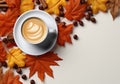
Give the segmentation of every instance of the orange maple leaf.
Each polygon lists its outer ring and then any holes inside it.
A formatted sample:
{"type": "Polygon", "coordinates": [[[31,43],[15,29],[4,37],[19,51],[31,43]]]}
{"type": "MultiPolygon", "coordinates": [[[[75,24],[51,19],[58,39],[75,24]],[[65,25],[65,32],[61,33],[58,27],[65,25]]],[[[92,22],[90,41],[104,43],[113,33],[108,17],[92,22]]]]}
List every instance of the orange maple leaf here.
{"type": "Polygon", "coordinates": [[[65,9],[66,9],[65,16],[68,20],[78,20],[78,21],[84,17],[85,16],[85,12],[86,10],[87,4],[80,4],[80,0],[69,0],[69,3],[66,4],[65,9]]]}
{"type": "Polygon", "coordinates": [[[6,4],[7,3],[9,7],[6,13],[5,14],[1,13],[0,14],[0,36],[3,36],[11,32],[13,29],[14,24],[16,20],[20,14],[20,9],[19,11],[20,7],[19,9],[20,5],[20,1],[22,0],[6,0],[6,4]]]}
{"type": "Polygon", "coordinates": [[[62,23],[59,23],[58,26],[58,32],[59,30],[58,34],[57,43],[62,46],[65,46],[65,42],[72,43],[70,35],[72,33],[73,29],[73,24],[70,24],[65,26],[64,27],[62,23]]]}
{"type": "Polygon", "coordinates": [[[4,62],[6,58],[6,54],[7,54],[3,46],[3,44],[1,40],[0,43],[0,62],[4,62]]]}
{"type": "Polygon", "coordinates": [[[0,70],[0,84],[21,84],[23,83],[19,81],[19,76],[17,75],[18,76],[14,76],[14,72],[13,74],[12,70],[9,70],[4,73],[6,74],[3,74],[1,67],[0,70]]]}
{"type": "Polygon", "coordinates": [[[58,55],[52,52],[49,52],[40,56],[32,56],[28,55],[26,61],[26,66],[30,67],[30,70],[29,77],[32,77],[37,71],[38,73],[38,77],[43,81],[44,81],[45,75],[46,72],[48,74],[46,75],[50,75],[48,76],[53,77],[53,72],[51,68],[50,69],[51,64],[53,66],[58,66],[58,65],[55,61],[63,60],[57,56],[58,55]]]}

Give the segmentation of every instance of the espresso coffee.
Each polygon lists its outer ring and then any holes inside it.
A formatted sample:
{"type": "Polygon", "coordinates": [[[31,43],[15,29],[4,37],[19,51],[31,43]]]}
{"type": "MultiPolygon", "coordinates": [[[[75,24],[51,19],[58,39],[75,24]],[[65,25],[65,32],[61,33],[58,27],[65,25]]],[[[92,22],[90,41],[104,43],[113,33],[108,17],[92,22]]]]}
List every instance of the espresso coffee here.
{"type": "Polygon", "coordinates": [[[36,44],[40,43],[46,38],[48,31],[48,30],[45,24],[41,19],[37,18],[33,18],[35,17],[31,18],[30,18],[25,21],[22,26],[22,34],[26,41],[30,42],[28,43],[36,44]]]}

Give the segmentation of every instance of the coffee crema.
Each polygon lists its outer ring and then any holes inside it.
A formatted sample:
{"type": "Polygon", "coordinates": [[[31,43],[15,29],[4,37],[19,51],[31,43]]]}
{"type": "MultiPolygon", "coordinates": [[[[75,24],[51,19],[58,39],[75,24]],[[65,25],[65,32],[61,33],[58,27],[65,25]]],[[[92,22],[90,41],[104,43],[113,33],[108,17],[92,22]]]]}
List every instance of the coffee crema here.
{"type": "Polygon", "coordinates": [[[29,43],[36,44],[40,43],[46,38],[48,30],[45,24],[41,19],[37,18],[33,18],[35,17],[31,18],[30,18],[25,21],[22,26],[22,34],[26,41],[27,40],[29,43]]]}

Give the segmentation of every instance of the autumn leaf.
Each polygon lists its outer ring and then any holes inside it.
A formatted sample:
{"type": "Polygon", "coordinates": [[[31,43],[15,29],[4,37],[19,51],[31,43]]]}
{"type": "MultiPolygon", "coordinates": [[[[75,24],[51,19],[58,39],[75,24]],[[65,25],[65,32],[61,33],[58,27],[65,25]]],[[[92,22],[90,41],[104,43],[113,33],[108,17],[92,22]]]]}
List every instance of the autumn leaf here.
{"type": "Polygon", "coordinates": [[[6,54],[7,54],[3,46],[3,44],[0,40],[0,62],[4,62],[6,59],[6,54]]]}
{"type": "Polygon", "coordinates": [[[26,66],[30,67],[30,70],[29,77],[32,77],[37,71],[38,75],[38,76],[43,82],[45,78],[45,73],[51,77],[53,77],[53,72],[51,68],[50,69],[51,64],[53,66],[58,66],[58,65],[55,61],[63,60],[57,56],[58,55],[52,52],[49,52],[40,56],[32,56],[28,55],[26,61],[26,66]]]}
{"type": "Polygon", "coordinates": [[[45,11],[51,14],[54,14],[59,15],[59,9],[58,8],[60,5],[65,6],[66,2],[66,0],[46,0],[46,2],[48,5],[48,7],[45,11]]]}
{"type": "Polygon", "coordinates": [[[108,0],[107,6],[108,6],[109,9],[110,7],[110,12],[113,18],[113,21],[120,13],[120,0],[108,0]]]}
{"type": "Polygon", "coordinates": [[[28,0],[30,1],[26,0],[21,0],[20,11],[21,14],[27,11],[34,9],[34,4],[33,0],[28,0]]]}
{"type": "Polygon", "coordinates": [[[2,0],[5,1],[10,8],[19,8],[21,0],[2,0]]]}
{"type": "Polygon", "coordinates": [[[62,26],[64,25],[61,23],[59,23],[58,26],[58,32],[59,30],[58,35],[57,43],[62,46],[65,46],[65,42],[72,43],[70,35],[72,33],[73,29],[73,24],[70,24],[66,26],[62,26]]]}
{"type": "Polygon", "coordinates": [[[14,42],[10,43],[12,42],[9,42],[6,44],[7,48],[12,48],[16,46],[16,43],[14,42]]]}
{"type": "Polygon", "coordinates": [[[20,14],[20,9],[19,11],[20,7],[19,9],[20,5],[20,0],[11,0],[13,1],[9,0],[6,0],[6,4],[7,3],[9,7],[6,13],[5,14],[1,13],[0,14],[0,36],[4,36],[11,32],[13,29],[14,24],[16,20],[20,14]]]}
{"type": "Polygon", "coordinates": [[[68,20],[78,20],[78,21],[84,17],[87,5],[88,4],[80,4],[80,0],[69,0],[69,3],[66,4],[65,9],[66,9],[65,16],[68,20]]]}
{"type": "Polygon", "coordinates": [[[12,70],[9,70],[4,73],[6,74],[3,74],[3,71],[1,67],[0,69],[0,84],[21,84],[23,83],[19,81],[19,76],[17,75],[18,76],[14,76],[14,72],[13,74],[12,70]]]}
{"type": "Polygon", "coordinates": [[[108,0],[89,0],[87,1],[89,5],[92,5],[92,9],[94,14],[96,14],[100,11],[105,12],[107,11],[107,7],[106,4],[108,0]]]}
{"type": "Polygon", "coordinates": [[[19,67],[24,67],[25,65],[26,54],[25,56],[22,51],[18,48],[12,48],[8,54],[7,55],[8,65],[9,67],[13,67],[15,64],[19,67]]]}

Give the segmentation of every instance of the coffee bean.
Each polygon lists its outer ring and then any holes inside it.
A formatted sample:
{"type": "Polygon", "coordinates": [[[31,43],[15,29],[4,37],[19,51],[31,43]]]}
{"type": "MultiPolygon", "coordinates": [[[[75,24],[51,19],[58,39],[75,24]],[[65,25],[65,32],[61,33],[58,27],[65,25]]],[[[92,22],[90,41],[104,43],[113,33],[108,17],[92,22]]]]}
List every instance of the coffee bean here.
{"type": "Polygon", "coordinates": [[[48,8],[48,5],[47,5],[43,8],[46,9],[48,8]]]}
{"type": "Polygon", "coordinates": [[[87,2],[84,0],[80,0],[80,4],[83,4],[87,2]]]}
{"type": "Polygon", "coordinates": [[[39,6],[40,2],[39,0],[38,0],[36,0],[36,4],[38,4],[39,6]]]}
{"type": "Polygon", "coordinates": [[[12,43],[15,42],[14,39],[8,39],[8,41],[12,43]]]}
{"type": "Polygon", "coordinates": [[[3,7],[2,10],[4,12],[6,12],[8,8],[7,7],[3,7]]]}
{"type": "Polygon", "coordinates": [[[56,17],[55,20],[57,23],[60,23],[60,17],[56,17]]]}
{"type": "Polygon", "coordinates": [[[86,11],[92,11],[92,8],[89,6],[87,6],[86,11]]]}
{"type": "Polygon", "coordinates": [[[64,17],[64,12],[62,11],[61,10],[59,16],[64,17]]]}
{"type": "Polygon", "coordinates": [[[94,23],[96,23],[96,19],[94,18],[89,19],[94,23]]]}
{"type": "Polygon", "coordinates": [[[27,80],[27,76],[24,74],[23,76],[22,74],[22,79],[27,80]]]}
{"type": "Polygon", "coordinates": [[[93,12],[92,11],[88,11],[88,14],[91,16],[93,16],[93,12]]]}
{"type": "Polygon", "coordinates": [[[65,27],[66,25],[66,23],[64,22],[62,22],[62,26],[65,27]]]}
{"type": "Polygon", "coordinates": [[[32,80],[31,79],[30,84],[35,84],[35,82],[36,81],[32,80]]]}
{"type": "Polygon", "coordinates": [[[10,35],[9,33],[7,37],[8,41],[13,42],[14,42],[13,33],[10,33],[10,35]]]}
{"type": "Polygon", "coordinates": [[[8,43],[8,39],[6,38],[5,37],[2,41],[6,44],[8,43]]]}
{"type": "Polygon", "coordinates": [[[2,62],[2,64],[6,69],[7,67],[7,63],[6,62],[2,62]]]}
{"type": "Polygon", "coordinates": [[[85,26],[84,25],[83,21],[79,21],[79,23],[81,26],[85,26]]]}
{"type": "Polygon", "coordinates": [[[41,4],[39,7],[40,10],[44,10],[43,6],[41,4]]]}
{"type": "Polygon", "coordinates": [[[14,69],[18,69],[18,65],[17,67],[16,63],[13,67],[14,69]]]}
{"type": "Polygon", "coordinates": [[[76,21],[74,21],[73,24],[76,28],[78,26],[78,22],[76,21]]]}
{"type": "Polygon", "coordinates": [[[78,36],[76,34],[72,37],[76,40],[78,40],[78,36]]]}
{"type": "Polygon", "coordinates": [[[60,11],[64,11],[64,9],[62,5],[61,5],[58,7],[60,11]]]}
{"type": "Polygon", "coordinates": [[[19,68],[15,71],[19,74],[22,74],[22,72],[21,68],[19,68]]]}
{"type": "Polygon", "coordinates": [[[90,21],[88,20],[90,20],[90,15],[85,15],[86,20],[90,21]]]}

